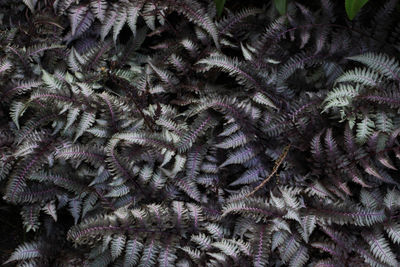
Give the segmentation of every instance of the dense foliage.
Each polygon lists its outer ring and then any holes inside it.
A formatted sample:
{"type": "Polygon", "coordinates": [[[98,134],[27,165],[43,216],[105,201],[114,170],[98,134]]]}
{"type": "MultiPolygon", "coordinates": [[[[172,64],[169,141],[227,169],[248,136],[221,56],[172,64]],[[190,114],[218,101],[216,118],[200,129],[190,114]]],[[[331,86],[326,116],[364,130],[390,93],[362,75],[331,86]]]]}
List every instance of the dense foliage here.
{"type": "Polygon", "coordinates": [[[336,1],[290,1],[285,16],[280,16],[272,1],[250,1],[246,4],[227,3],[221,18],[217,17],[214,0],[27,0],[21,1],[5,0],[1,2],[0,71],[0,179],[4,200],[21,214],[24,231],[30,233],[9,257],[7,263],[22,266],[362,266],[400,266],[400,194],[399,185],[400,149],[398,136],[400,132],[400,67],[398,59],[400,48],[400,21],[398,1],[368,2],[352,21],[347,20],[343,6],[335,6],[336,1]]]}

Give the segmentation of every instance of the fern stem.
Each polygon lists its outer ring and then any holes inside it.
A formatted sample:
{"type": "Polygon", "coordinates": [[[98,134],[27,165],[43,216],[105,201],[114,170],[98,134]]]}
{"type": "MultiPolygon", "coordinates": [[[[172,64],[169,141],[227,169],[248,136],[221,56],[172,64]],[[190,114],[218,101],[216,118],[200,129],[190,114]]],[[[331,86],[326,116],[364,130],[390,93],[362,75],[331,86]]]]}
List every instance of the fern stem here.
{"type": "Polygon", "coordinates": [[[282,153],[279,158],[275,161],[275,164],[273,169],[270,175],[259,185],[251,192],[248,194],[243,197],[246,198],[247,198],[253,195],[254,194],[266,184],[276,173],[280,166],[283,162],[287,155],[291,146],[291,144],[290,144],[286,146],[285,147],[282,153]]]}

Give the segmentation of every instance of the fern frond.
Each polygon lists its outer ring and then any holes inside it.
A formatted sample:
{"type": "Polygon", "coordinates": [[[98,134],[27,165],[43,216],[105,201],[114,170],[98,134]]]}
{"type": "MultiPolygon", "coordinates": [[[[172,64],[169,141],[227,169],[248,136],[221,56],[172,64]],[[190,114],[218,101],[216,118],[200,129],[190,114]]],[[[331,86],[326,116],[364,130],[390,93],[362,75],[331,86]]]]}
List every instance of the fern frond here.
{"type": "Polygon", "coordinates": [[[255,221],[265,220],[270,217],[280,217],[284,214],[273,207],[268,205],[264,203],[259,199],[250,198],[246,200],[241,200],[227,204],[223,209],[223,213],[222,216],[226,216],[232,213],[239,214],[257,220],[255,221]]]}
{"type": "Polygon", "coordinates": [[[400,206],[400,193],[398,190],[394,189],[390,190],[389,189],[384,198],[384,204],[389,210],[393,210],[399,208],[400,206]]]}
{"type": "Polygon", "coordinates": [[[175,0],[172,8],[174,8],[177,12],[182,14],[186,16],[186,18],[205,30],[213,39],[215,46],[220,49],[219,41],[219,37],[217,29],[214,23],[210,17],[208,13],[206,13],[204,9],[195,1],[189,0],[175,0]]]}
{"type": "Polygon", "coordinates": [[[135,1],[129,3],[127,9],[127,22],[134,36],[136,36],[137,28],[137,22],[139,15],[139,13],[143,6],[144,2],[145,1],[135,1]]]}
{"type": "Polygon", "coordinates": [[[60,80],[55,74],[57,73],[51,74],[44,70],[42,70],[43,74],[42,79],[44,83],[49,87],[47,88],[57,91],[62,91],[64,81],[60,80]]]}
{"type": "Polygon", "coordinates": [[[4,74],[6,71],[10,70],[13,65],[12,64],[9,60],[1,60],[0,63],[0,74],[4,74]]]}
{"type": "Polygon", "coordinates": [[[391,266],[397,266],[398,262],[395,255],[392,251],[388,242],[381,232],[377,231],[372,232],[374,233],[368,233],[365,237],[367,241],[370,246],[370,251],[378,258],[383,262],[388,264],[391,266]]]}
{"type": "Polygon", "coordinates": [[[333,206],[331,205],[324,208],[313,210],[316,212],[315,215],[325,219],[329,222],[333,222],[341,225],[346,224],[353,224],[361,226],[370,226],[379,223],[381,223],[387,218],[383,209],[374,210],[362,207],[346,207],[346,205],[339,205],[333,206]]]}
{"type": "Polygon", "coordinates": [[[349,57],[349,59],[362,63],[366,65],[370,68],[380,73],[388,78],[393,79],[400,81],[400,67],[399,63],[395,58],[391,58],[383,53],[378,54],[370,52],[361,55],[349,57]]]}
{"type": "Polygon", "coordinates": [[[149,240],[147,244],[144,245],[143,253],[139,263],[138,267],[150,267],[155,265],[157,257],[157,255],[160,249],[160,246],[159,241],[157,241],[155,236],[149,240]]]}
{"type": "Polygon", "coordinates": [[[22,190],[26,185],[26,181],[31,172],[35,171],[40,163],[42,162],[44,155],[47,151],[47,143],[41,143],[33,152],[30,156],[20,161],[17,166],[14,167],[14,171],[11,173],[9,181],[6,190],[6,198],[10,201],[15,201],[16,194],[22,190]]]}
{"type": "Polygon", "coordinates": [[[74,198],[69,201],[69,211],[74,219],[75,226],[77,224],[79,219],[81,216],[82,205],[82,201],[79,199],[78,198],[74,198]]]}
{"type": "Polygon", "coordinates": [[[70,145],[72,146],[67,146],[61,149],[57,150],[55,156],[56,158],[69,159],[85,160],[88,162],[96,164],[100,163],[104,160],[105,156],[101,149],[98,148],[94,146],[90,147],[88,147],[77,145],[70,145]]]}
{"type": "Polygon", "coordinates": [[[2,94],[0,99],[2,100],[10,97],[15,94],[20,95],[24,94],[30,91],[34,88],[35,88],[39,87],[42,83],[41,81],[37,80],[26,80],[28,81],[21,80],[23,81],[18,81],[18,82],[15,87],[11,87],[10,89],[4,91],[2,94]]]}
{"type": "Polygon", "coordinates": [[[345,107],[350,105],[354,97],[358,95],[360,88],[357,84],[355,88],[351,85],[347,84],[340,84],[335,88],[327,94],[327,96],[324,101],[324,108],[322,112],[326,112],[329,109],[334,107],[338,107],[340,108],[345,107]]]}
{"type": "Polygon", "coordinates": [[[213,127],[216,123],[216,121],[211,114],[206,114],[199,116],[195,121],[191,127],[191,129],[184,134],[182,138],[179,142],[178,145],[178,149],[180,152],[184,152],[188,150],[198,138],[206,132],[209,128],[213,127]]]}
{"type": "MultiPolygon", "coordinates": [[[[264,87],[260,81],[255,77],[249,73],[242,69],[241,65],[237,59],[231,59],[225,56],[216,54],[218,55],[213,55],[207,58],[201,60],[196,64],[206,64],[206,68],[203,70],[208,70],[215,67],[218,68],[232,76],[234,76],[238,82],[238,83],[255,89],[262,92],[265,91],[264,87]]],[[[271,100],[268,102],[272,102],[271,100]]]]}
{"type": "Polygon", "coordinates": [[[326,259],[324,260],[320,260],[313,265],[315,267],[324,267],[328,266],[333,267],[339,267],[342,263],[337,262],[330,259],[326,259]]]}
{"type": "Polygon", "coordinates": [[[330,254],[334,257],[339,257],[341,256],[341,252],[337,247],[336,249],[335,245],[329,242],[314,242],[310,245],[313,247],[322,251],[326,252],[330,254]]]}
{"type": "Polygon", "coordinates": [[[137,237],[133,238],[135,239],[131,239],[126,242],[125,254],[124,259],[124,266],[129,267],[131,267],[136,266],[139,261],[140,252],[141,252],[143,248],[143,244],[139,241],[137,237]]]}
{"type": "Polygon", "coordinates": [[[258,92],[257,93],[256,92],[252,98],[253,101],[259,104],[261,104],[267,107],[270,107],[276,109],[278,108],[276,106],[265,94],[258,92]]]}
{"type": "MultiPolygon", "coordinates": [[[[283,262],[288,263],[293,259],[295,259],[294,256],[298,251],[300,247],[300,244],[298,240],[297,239],[296,235],[291,234],[288,237],[285,241],[282,246],[279,247],[279,250],[280,256],[283,261],[283,262]]],[[[304,256],[302,257],[300,254],[300,258],[301,260],[304,256]]]]}
{"type": "Polygon", "coordinates": [[[203,250],[207,249],[207,250],[211,248],[212,239],[207,235],[203,233],[198,233],[200,234],[192,235],[191,237],[191,241],[195,243],[199,246],[199,248],[203,250]]]}
{"type": "Polygon", "coordinates": [[[106,197],[113,197],[118,198],[123,196],[129,193],[130,192],[130,188],[124,184],[113,187],[105,196],[106,197]]]}
{"type": "Polygon", "coordinates": [[[380,196],[379,192],[373,191],[372,192],[365,189],[362,189],[360,193],[360,200],[363,205],[368,208],[374,209],[378,209],[380,207],[380,203],[383,199],[380,196]]]}
{"type": "Polygon", "coordinates": [[[177,85],[179,81],[178,80],[172,73],[166,70],[162,70],[159,68],[155,66],[150,62],[149,61],[149,65],[160,78],[163,82],[167,84],[168,86],[173,87],[177,85]]]}
{"type": "Polygon", "coordinates": [[[63,175],[55,173],[50,173],[43,171],[39,171],[41,172],[35,172],[29,175],[29,179],[32,180],[42,182],[46,181],[47,182],[51,182],[60,187],[70,191],[71,192],[84,192],[86,188],[86,186],[78,180],[73,178],[74,177],[69,177],[69,175],[63,175]]]}
{"type": "Polygon", "coordinates": [[[111,253],[109,249],[105,249],[100,255],[96,255],[98,256],[91,262],[89,266],[92,267],[106,267],[112,262],[112,258],[111,253]]]}
{"type": "Polygon", "coordinates": [[[201,198],[200,199],[201,194],[194,180],[185,178],[180,178],[178,177],[175,181],[175,182],[179,187],[181,189],[189,196],[193,199],[199,202],[200,202],[201,198]]]}
{"type": "Polygon", "coordinates": [[[84,111],[81,117],[81,120],[78,126],[77,127],[76,133],[74,138],[74,142],[87,130],[92,126],[95,121],[95,119],[96,115],[93,113],[84,111]]]}
{"type": "Polygon", "coordinates": [[[20,128],[19,121],[19,116],[20,118],[23,114],[26,108],[26,105],[23,103],[18,101],[15,101],[11,104],[10,109],[10,116],[13,121],[18,129],[20,128]]]}
{"type": "Polygon", "coordinates": [[[37,242],[25,242],[16,248],[14,252],[12,253],[10,258],[4,264],[9,263],[15,261],[24,260],[42,257],[42,255],[40,249],[41,244],[37,242]]]}
{"type": "Polygon", "coordinates": [[[370,69],[366,68],[356,68],[346,72],[336,79],[336,82],[350,82],[364,84],[362,85],[377,87],[382,80],[382,79],[378,73],[370,69]]]}
{"type": "Polygon", "coordinates": [[[222,241],[218,241],[211,244],[211,246],[217,248],[223,252],[225,254],[235,259],[237,259],[237,257],[240,253],[240,251],[237,245],[231,242],[229,242],[225,240],[220,240],[222,241]]]}
{"type": "Polygon", "coordinates": [[[96,203],[98,203],[99,198],[101,198],[100,192],[99,194],[97,190],[96,192],[92,192],[86,197],[85,198],[82,204],[82,218],[85,218],[87,213],[95,208],[96,203]]]}
{"type": "Polygon", "coordinates": [[[253,148],[249,146],[245,146],[245,147],[237,149],[233,152],[229,154],[227,159],[219,166],[220,168],[224,167],[228,165],[235,164],[242,164],[248,161],[253,158],[257,155],[257,153],[253,148]]]}
{"type": "Polygon", "coordinates": [[[114,43],[116,43],[118,36],[122,29],[127,19],[127,17],[126,8],[120,8],[118,14],[118,15],[113,26],[113,39],[114,43]]]}
{"type": "Polygon", "coordinates": [[[115,259],[121,255],[125,247],[126,237],[125,235],[117,235],[112,238],[110,247],[111,251],[111,255],[113,259],[115,259]]]}
{"type": "Polygon", "coordinates": [[[359,144],[364,144],[373,133],[373,131],[375,127],[375,123],[367,116],[365,116],[362,120],[361,122],[357,123],[356,136],[357,139],[356,139],[359,144]]]}
{"type": "Polygon", "coordinates": [[[396,244],[400,244],[400,224],[395,222],[393,222],[386,226],[385,225],[385,229],[389,237],[392,241],[392,242],[396,244]]]}
{"type": "Polygon", "coordinates": [[[91,10],[95,16],[97,18],[102,22],[104,21],[107,8],[107,2],[104,0],[91,0],[90,2],[90,6],[91,10]]]}
{"type": "Polygon", "coordinates": [[[56,209],[57,209],[55,205],[54,200],[53,200],[49,202],[41,209],[44,211],[44,212],[53,218],[56,223],[57,221],[57,214],[56,209]]]}
{"type": "Polygon", "coordinates": [[[33,185],[28,188],[24,188],[24,190],[17,193],[16,194],[14,200],[17,203],[25,203],[23,204],[32,203],[39,203],[45,201],[47,201],[53,199],[58,195],[56,194],[62,193],[57,188],[45,186],[37,186],[33,185]]]}
{"type": "Polygon", "coordinates": [[[171,237],[166,240],[166,242],[163,242],[159,253],[158,262],[160,267],[163,266],[161,267],[175,266],[175,263],[178,257],[176,254],[177,246],[176,242],[177,240],[176,239],[171,237]]]}
{"type": "Polygon", "coordinates": [[[369,266],[378,267],[386,267],[391,266],[384,263],[378,259],[373,255],[369,252],[365,250],[362,248],[358,248],[358,250],[357,252],[363,257],[365,262],[369,264],[369,266]]]}
{"type": "Polygon", "coordinates": [[[282,82],[287,80],[288,78],[294,74],[296,70],[301,69],[302,69],[308,64],[310,65],[314,63],[316,55],[309,55],[302,53],[299,54],[291,57],[288,62],[283,65],[280,69],[277,75],[278,75],[278,81],[282,82]]]}
{"type": "Polygon", "coordinates": [[[387,133],[392,133],[394,129],[394,127],[392,119],[384,112],[378,112],[375,117],[375,123],[377,130],[387,133]]]}
{"type": "Polygon", "coordinates": [[[34,205],[30,205],[24,206],[21,212],[21,214],[23,221],[24,228],[26,229],[26,232],[38,230],[40,225],[39,218],[39,213],[41,209],[40,205],[35,204],[34,205]]]}
{"type": "Polygon", "coordinates": [[[262,177],[266,176],[266,173],[263,167],[261,166],[258,167],[250,168],[240,176],[240,177],[230,184],[230,186],[234,186],[242,184],[250,184],[261,180],[261,176],[262,177]]]}
{"type": "Polygon", "coordinates": [[[253,8],[245,8],[236,13],[232,13],[230,14],[226,17],[218,21],[217,24],[218,31],[222,34],[226,35],[232,31],[238,25],[240,25],[241,21],[250,16],[253,16],[263,12],[262,11],[261,9],[253,8]]]}
{"type": "Polygon", "coordinates": [[[190,152],[189,153],[187,157],[188,159],[186,164],[187,168],[186,169],[186,174],[187,178],[191,180],[195,180],[197,175],[199,174],[201,165],[204,157],[205,151],[206,153],[205,147],[197,146],[190,152]]]}
{"type": "Polygon", "coordinates": [[[149,135],[143,132],[137,132],[135,133],[123,133],[117,134],[112,138],[115,140],[124,140],[129,142],[135,144],[157,148],[161,147],[168,150],[173,151],[175,150],[175,148],[171,143],[171,142],[166,140],[165,136],[159,135],[149,135]]]}
{"type": "Polygon", "coordinates": [[[25,51],[27,57],[31,57],[36,55],[48,50],[65,48],[65,46],[56,44],[49,44],[51,45],[43,44],[39,44],[37,45],[31,46],[26,49],[26,53],[25,51]]]}
{"type": "Polygon", "coordinates": [[[69,16],[71,27],[71,33],[73,36],[82,34],[86,29],[90,27],[90,26],[93,21],[93,16],[90,11],[87,5],[79,5],[79,6],[73,7],[69,9],[69,16]]]}
{"type": "Polygon", "coordinates": [[[253,259],[253,263],[255,267],[260,267],[267,266],[268,262],[268,250],[270,246],[269,242],[268,241],[269,237],[269,233],[266,226],[265,225],[261,225],[254,228],[253,239],[253,248],[254,252],[253,259]]]}
{"type": "Polygon", "coordinates": [[[310,257],[308,253],[308,249],[304,246],[300,246],[297,251],[293,256],[289,263],[289,266],[291,267],[304,266],[310,257]]]}

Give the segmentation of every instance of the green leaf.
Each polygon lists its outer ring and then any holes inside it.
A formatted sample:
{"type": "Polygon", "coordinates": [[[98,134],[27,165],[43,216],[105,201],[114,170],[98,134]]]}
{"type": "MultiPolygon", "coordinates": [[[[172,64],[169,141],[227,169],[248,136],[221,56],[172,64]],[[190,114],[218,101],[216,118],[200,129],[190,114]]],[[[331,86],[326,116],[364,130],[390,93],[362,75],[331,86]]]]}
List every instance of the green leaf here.
{"type": "Polygon", "coordinates": [[[274,0],[275,6],[278,11],[280,15],[285,15],[287,10],[287,0],[274,0]]]}
{"type": "Polygon", "coordinates": [[[219,18],[222,14],[223,10],[226,0],[214,0],[214,3],[215,1],[218,16],[219,18]]]}
{"type": "Polygon", "coordinates": [[[346,0],[345,2],[345,6],[346,12],[350,20],[354,20],[353,19],[359,11],[368,1],[369,0],[346,0]]]}

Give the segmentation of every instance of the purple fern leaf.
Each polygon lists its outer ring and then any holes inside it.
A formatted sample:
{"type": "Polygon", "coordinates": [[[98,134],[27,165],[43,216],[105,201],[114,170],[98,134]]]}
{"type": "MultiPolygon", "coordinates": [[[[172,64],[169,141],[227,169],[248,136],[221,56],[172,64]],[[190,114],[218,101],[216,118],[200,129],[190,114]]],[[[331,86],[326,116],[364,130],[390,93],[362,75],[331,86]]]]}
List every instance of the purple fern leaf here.
{"type": "Polygon", "coordinates": [[[79,230],[75,232],[70,232],[69,235],[70,236],[72,240],[78,240],[85,236],[92,234],[94,232],[103,233],[101,232],[108,231],[115,231],[115,232],[122,229],[121,227],[115,226],[94,226],[81,230],[79,230]]]}
{"type": "Polygon", "coordinates": [[[259,235],[259,240],[257,253],[256,257],[256,261],[255,265],[256,267],[261,266],[261,260],[263,252],[263,245],[264,241],[263,239],[264,237],[265,227],[260,227],[261,229],[259,235]]]}
{"type": "Polygon", "coordinates": [[[10,200],[13,201],[15,196],[16,192],[21,189],[22,186],[25,181],[26,176],[31,169],[36,165],[44,151],[42,151],[37,155],[23,168],[21,173],[18,175],[16,179],[12,179],[10,186],[11,186],[11,193],[7,195],[10,195],[10,200]]]}
{"type": "Polygon", "coordinates": [[[71,30],[73,36],[74,34],[75,36],[77,27],[87,13],[88,11],[88,7],[84,5],[82,5],[70,9],[70,13],[69,15],[71,26],[71,30]]]}
{"type": "Polygon", "coordinates": [[[98,61],[104,53],[108,51],[108,49],[111,45],[111,43],[109,42],[105,42],[100,49],[92,61],[88,65],[87,69],[89,70],[93,68],[97,63],[98,61]]]}

